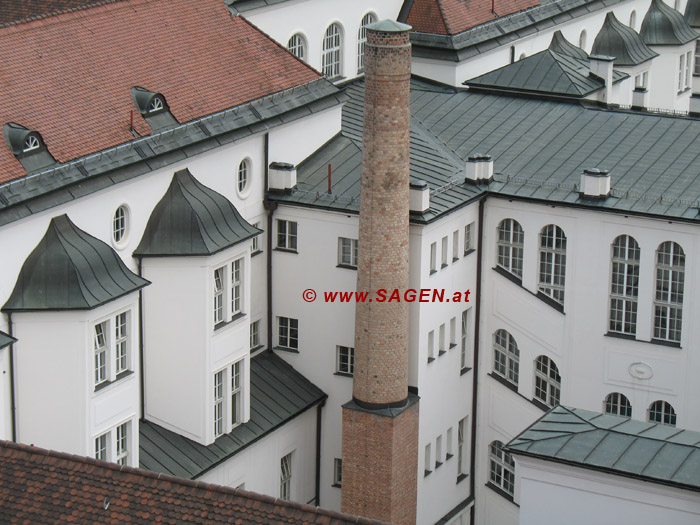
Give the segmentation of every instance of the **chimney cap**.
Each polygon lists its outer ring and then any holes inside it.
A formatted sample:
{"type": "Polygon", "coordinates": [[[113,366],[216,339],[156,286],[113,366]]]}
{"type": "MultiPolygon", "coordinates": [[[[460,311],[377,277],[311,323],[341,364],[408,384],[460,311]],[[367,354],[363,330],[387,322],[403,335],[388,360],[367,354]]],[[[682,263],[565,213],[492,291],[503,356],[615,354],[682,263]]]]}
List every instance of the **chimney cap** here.
{"type": "Polygon", "coordinates": [[[387,19],[369,24],[365,26],[366,29],[379,32],[403,32],[411,30],[413,26],[399,22],[387,19]]]}
{"type": "Polygon", "coordinates": [[[410,189],[414,189],[421,190],[427,189],[428,185],[428,183],[422,180],[417,180],[413,181],[410,181],[409,184],[410,189]]]}
{"type": "Polygon", "coordinates": [[[273,162],[268,166],[272,169],[289,171],[294,170],[294,165],[289,163],[283,162],[273,162]]]}
{"type": "Polygon", "coordinates": [[[590,176],[599,177],[605,177],[609,176],[609,171],[604,169],[594,168],[590,168],[592,169],[585,169],[584,168],[583,173],[590,176]]]}
{"type": "Polygon", "coordinates": [[[615,57],[607,55],[589,55],[589,60],[594,60],[606,62],[613,62],[615,59],[615,57]]]}
{"type": "Polygon", "coordinates": [[[491,155],[477,153],[468,157],[468,161],[470,162],[491,161],[492,159],[491,155]]]}

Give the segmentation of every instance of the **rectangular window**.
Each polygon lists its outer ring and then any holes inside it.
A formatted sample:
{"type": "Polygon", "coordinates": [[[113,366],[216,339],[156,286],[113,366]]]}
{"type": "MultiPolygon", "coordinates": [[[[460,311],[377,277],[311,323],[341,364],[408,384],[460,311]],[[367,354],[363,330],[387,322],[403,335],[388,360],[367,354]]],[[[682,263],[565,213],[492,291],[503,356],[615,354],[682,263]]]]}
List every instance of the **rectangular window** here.
{"type": "Polygon", "coordinates": [[[437,262],[436,256],[437,258],[437,251],[436,253],[437,248],[436,243],[432,243],[430,246],[430,272],[431,274],[436,272],[437,270],[437,262]]]}
{"type": "Polygon", "coordinates": [[[645,71],[636,75],[635,76],[635,88],[642,88],[646,89],[648,86],[648,72],[645,71]]]}
{"type": "Polygon", "coordinates": [[[461,323],[461,340],[460,363],[460,369],[464,370],[468,367],[467,358],[467,344],[468,322],[468,314],[469,310],[465,310],[462,314],[461,323]]]}
{"type": "Polygon", "coordinates": [[[356,268],[358,264],[358,240],[340,237],[338,239],[338,265],[355,267],[356,268]]]}
{"type": "Polygon", "coordinates": [[[342,459],[338,458],[334,458],[333,484],[333,486],[339,487],[342,486],[342,459]]]}
{"type": "Polygon", "coordinates": [[[291,500],[292,467],[292,453],[290,453],[281,458],[280,490],[280,498],[284,500],[291,500]]]}
{"type": "Polygon", "coordinates": [[[336,372],[339,373],[352,375],[354,372],[354,348],[345,346],[337,346],[336,372]]]}
{"type": "Polygon", "coordinates": [[[108,461],[108,443],[109,433],[106,433],[99,436],[95,439],[95,458],[104,461],[108,461]]]}
{"type": "Polygon", "coordinates": [[[277,248],[296,251],[297,249],[297,223],[292,221],[283,220],[277,219],[277,248]]]}
{"type": "Polygon", "coordinates": [[[432,472],[431,451],[431,444],[429,443],[425,446],[424,469],[424,475],[426,476],[432,472]]]}
{"type": "Polygon", "coordinates": [[[225,267],[221,267],[214,270],[214,324],[216,325],[224,321],[224,289],[225,267]]]}
{"type": "Polygon", "coordinates": [[[697,42],[696,40],[695,59],[695,73],[696,75],[700,75],[700,40],[698,40],[697,42]]]}
{"type": "Polygon", "coordinates": [[[232,301],[232,314],[236,315],[242,312],[242,273],[243,259],[238,259],[233,261],[232,266],[231,279],[232,301]]]}
{"type": "Polygon", "coordinates": [[[685,84],[686,90],[690,88],[692,84],[692,60],[693,52],[688,50],[686,58],[686,69],[685,78],[686,82],[685,84]]]}
{"type": "Polygon", "coordinates": [[[683,302],[684,294],[685,255],[681,246],[674,242],[666,241],[660,245],[656,253],[656,288],[654,306],[654,339],[669,341],[679,343],[681,339],[683,302]]]}
{"type": "Polygon", "coordinates": [[[464,250],[465,255],[469,253],[475,249],[473,240],[474,224],[473,222],[465,226],[464,250]]]}
{"type": "Polygon", "coordinates": [[[99,385],[107,380],[107,343],[106,341],[107,325],[106,321],[94,326],[94,360],[95,364],[94,368],[95,378],[95,386],[99,385]]]}
{"type": "Polygon", "coordinates": [[[458,422],[457,450],[458,468],[458,478],[467,474],[466,462],[467,452],[466,454],[465,440],[467,428],[467,416],[458,422]]]}
{"type": "Polygon", "coordinates": [[[458,260],[459,256],[459,231],[454,231],[453,234],[453,261],[454,261],[458,260]]]}
{"type": "Polygon", "coordinates": [[[118,314],[115,319],[115,370],[117,375],[128,370],[128,363],[127,359],[128,355],[127,349],[128,343],[127,314],[126,312],[118,314]]]}
{"type": "Polygon", "coordinates": [[[453,317],[450,321],[450,348],[451,348],[455,347],[457,343],[456,322],[456,317],[453,317]]]}
{"type": "Polygon", "coordinates": [[[250,323],[250,349],[254,349],[260,346],[260,338],[259,334],[260,322],[259,320],[250,323]]]}
{"type": "Polygon", "coordinates": [[[242,405],[243,400],[242,387],[242,365],[243,361],[242,360],[235,363],[231,366],[231,422],[233,427],[241,423],[242,405]]]}
{"type": "Polygon", "coordinates": [[[442,241],[441,266],[441,268],[445,268],[447,266],[448,246],[448,238],[443,236],[442,241]]]}
{"type": "Polygon", "coordinates": [[[439,327],[439,355],[443,355],[446,351],[445,348],[446,330],[446,326],[447,325],[443,324],[439,327]]]}
{"type": "Polygon", "coordinates": [[[129,449],[128,444],[128,423],[124,423],[116,427],[116,462],[120,465],[128,465],[128,453],[129,449]]]}
{"type": "Polygon", "coordinates": [[[441,435],[437,437],[436,441],[435,464],[436,468],[440,466],[443,462],[442,451],[442,435],[441,435]]]}
{"type": "Polygon", "coordinates": [[[217,437],[222,435],[224,431],[223,412],[224,396],[223,392],[224,386],[224,371],[222,370],[214,374],[214,436],[217,437]]]}
{"type": "Polygon", "coordinates": [[[435,357],[434,350],[434,331],[430,331],[428,334],[428,361],[429,363],[433,361],[435,357]]]}
{"type": "Polygon", "coordinates": [[[278,317],[278,332],[279,346],[296,350],[298,350],[298,321],[297,319],[282,317],[278,317]]]}
{"type": "Polygon", "coordinates": [[[450,459],[453,455],[453,428],[451,427],[447,429],[446,438],[446,459],[450,459]]]}
{"type": "MultiPolygon", "coordinates": [[[[253,237],[252,242],[252,252],[253,254],[257,253],[261,251],[260,244],[260,239],[262,235],[262,233],[253,237]]],[[[252,225],[256,228],[261,229],[262,229],[260,226],[261,222],[257,222],[252,225]]]]}

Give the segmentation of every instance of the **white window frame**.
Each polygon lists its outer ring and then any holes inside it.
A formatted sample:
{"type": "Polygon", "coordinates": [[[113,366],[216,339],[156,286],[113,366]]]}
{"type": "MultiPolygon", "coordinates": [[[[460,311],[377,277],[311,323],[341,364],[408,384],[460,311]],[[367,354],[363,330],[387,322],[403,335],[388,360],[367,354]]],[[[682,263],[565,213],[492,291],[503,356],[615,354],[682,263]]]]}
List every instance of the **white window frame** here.
{"type": "Polygon", "coordinates": [[[93,348],[93,377],[95,390],[112,383],[116,381],[129,373],[131,369],[132,332],[132,318],[130,309],[124,309],[94,324],[92,328],[93,348]]]}
{"type": "Polygon", "coordinates": [[[524,232],[521,226],[517,220],[510,218],[505,218],[499,224],[497,230],[497,266],[521,280],[522,279],[524,244],[524,232]]]}
{"type": "Polygon", "coordinates": [[[351,376],[354,374],[354,357],[355,349],[352,347],[337,345],[336,348],[336,373],[351,376]]]}
{"type": "Polygon", "coordinates": [[[121,245],[127,240],[128,227],[129,211],[127,205],[119,205],[115,211],[112,221],[112,239],[115,245],[121,245]]]}
{"type": "Polygon", "coordinates": [[[639,286],[640,256],[641,251],[637,242],[634,238],[628,235],[620,235],[614,239],[611,248],[611,268],[610,307],[608,321],[608,332],[630,335],[636,335],[639,286]]]}
{"type": "Polygon", "coordinates": [[[307,47],[306,40],[305,36],[301,33],[296,33],[290,37],[287,44],[287,48],[289,52],[299,59],[303,61],[307,61],[307,47]]]}
{"type": "Polygon", "coordinates": [[[463,310],[461,318],[461,338],[460,361],[460,371],[462,372],[468,370],[467,362],[467,358],[468,332],[469,310],[463,310]]]}
{"type": "Polygon", "coordinates": [[[648,85],[648,71],[644,71],[635,75],[635,83],[634,87],[636,88],[640,88],[647,89],[648,85]]]}
{"type": "Polygon", "coordinates": [[[290,452],[281,458],[280,463],[280,499],[285,500],[291,500],[292,498],[293,461],[293,452],[290,452]]]}
{"type": "Polygon", "coordinates": [[[342,487],[342,458],[334,458],[333,481],[333,487],[342,487]]]}
{"type": "Polygon", "coordinates": [[[445,236],[442,238],[441,245],[441,268],[446,268],[448,265],[448,238],[449,237],[445,236]]]}
{"type": "Polygon", "coordinates": [[[212,414],[213,432],[214,439],[228,433],[244,421],[245,369],[245,358],[233,362],[215,371],[212,376],[212,404],[213,410],[212,414]]]}
{"type": "Polygon", "coordinates": [[[94,367],[94,381],[96,387],[108,381],[109,377],[109,358],[108,360],[109,350],[108,342],[109,334],[109,324],[107,320],[96,324],[93,328],[94,367]]]}
{"type": "Polygon", "coordinates": [[[453,455],[453,427],[448,427],[446,434],[446,460],[449,460],[453,455]]]}
{"type": "Polygon", "coordinates": [[[437,272],[437,246],[436,242],[432,242],[430,246],[430,274],[433,274],[437,272]]]}
{"type": "Polygon", "coordinates": [[[458,468],[457,466],[458,481],[467,475],[467,453],[466,448],[468,416],[459,420],[457,427],[458,428],[457,437],[457,460],[458,468]]]}
{"type": "Polygon", "coordinates": [[[534,370],[535,378],[534,385],[534,398],[550,407],[554,407],[560,403],[561,391],[561,377],[559,373],[558,368],[552,359],[545,355],[541,355],[536,358],[534,370]]]}
{"type": "Polygon", "coordinates": [[[438,347],[438,357],[446,353],[446,326],[444,323],[439,326],[438,347]]]}
{"type": "Polygon", "coordinates": [[[252,350],[260,346],[260,320],[256,320],[250,323],[250,349],[252,350]]]}
{"type": "Polygon", "coordinates": [[[277,219],[277,243],[276,247],[279,249],[291,251],[297,251],[298,231],[298,224],[294,221],[281,219],[277,219]]]}
{"type": "Polygon", "coordinates": [[[348,267],[357,268],[358,264],[359,250],[359,241],[356,239],[338,237],[338,265],[348,267]]]}
{"type": "Polygon", "coordinates": [[[124,466],[128,465],[129,448],[129,423],[128,422],[118,425],[115,429],[115,462],[120,465],[124,466]]]}
{"type": "Polygon", "coordinates": [[[682,321],[685,277],[685,254],[683,249],[679,244],[672,241],[665,241],[659,245],[656,251],[656,266],[653,333],[656,340],[680,343],[682,331],[682,321]]]}
{"type": "Polygon", "coordinates": [[[41,142],[35,134],[31,134],[25,139],[22,152],[25,153],[39,149],[41,145],[41,142]]]}
{"type": "Polygon", "coordinates": [[[636,30],[636,10],[632,10],[630,14],[629,23],[629,27],[635,30],[636,30]]]}
{"type": "Polygon", "coordinates": [[[231,310],[232,316],[243,314],[243,303],[244,299],[243,294],[243,283],[244,275],[243,277],[244,260],[243,258],[239,258],[232,261],[231,266],[231,310]]]}
{"type": "Polygon", "coordinates": [[[648,421],[675,427],[677,420],[677,415],[672,405],[664,400],[658,400],[651,403],[648,410],[648,421]]]}
{"type": "Polygon", "coordinates": [[[222,369],[214,373],[213,378],[213,423],[214,437],[217,438],[224,434],[224,414],[225,396],[224,394],[226,369],[222,369]]]}
{"type": "Polygon", "coordinates": [[[428,334],[428,363],[432,362],[435,358],[435,334],[434,330],[430,330],[428,334]]]}
{"type": "Polygon", "coordinates": [[[503,443],[499,441],[493,441],[489,446],[489,481],[495,486],[504,491],[508,495],[513,496],[515,487],[515,464],[512,455],[503,450],[503,443]]]}
{"type": "Polygon", "coordinates": [[[322,46],[322,61],[321,71],[324,76],[330,79],[336,78],[342,76],[342,67],[343,55],[342,51],[343,43],[343,32],[339,23],[335,22],[328,26],[324,34],[322,46]]]}
{"type": "Polygon", "coordinates": [[[102,434],[95,437],[94,444],[94,457],[99,460],[105,461],[109,461],[109,432],[107,432],[102,434]]]}
{"type": "Polygon", "coordinates": [[[607,395],[603,402],[604,408],[604,413],[607,414],[624,417],[631,418],[632,414],[632,407],[630,401],[624,394],[618,392],[614,392],[607,395]]]}
{"type": "Polygon", "coordinates": [[[117,425],[93,438],[93,455],[96,459],[109,462],[116,463],[123,466],[129,466],[132,455],[132,438],[133,420],[128,420],[117,425]]]}
{"type": "Polygon", "coordinates": [[[464,244],[464,255],[468,254],[475,250],[473,235],[474,234],[475,224],[473,221],[472,223],[465,225],[464,244]]]}
{"type": "Polygon", "coordinates": [[[234,428],[243,422],[243,417],[243,366],[244,362],[242,359],[233,363],[230,368],[231,376],[231,390],[230,394],[231,404],[231,409],[230,413],[231,421],[231,428],[234,428]]]}
{"type": "Polygon", "coordinates": [[[508,331],[500,329],[493,333],[493,344],[494,356],[493,365],[494,373],[502,377],[517,388],[519,381],[519,359],[520,353],[514,337],[508,331]]]}
{"type": "Polygon", "coordinates": [[[364,72],[364,60],[367,37],[367,33],[366,26],[375,22],[378,20],[377,16],[371,12],[363,16],[358,33],[358,52],[357,65],[358,73],[364,72]]]}
{"type": "MultiPolygon", "coordinates": [[[[252,254],[255,254],[261,252],[262,250],[260,247],[260,239],[262,235],[262,233],[255,235],[252,239],[252,245],[251,250],[252,254]]],[[[254,227],[258,229],[262,229],[260,226],[261,222],[257,222],[253,224],[253,228],[254,227]]]]}
{"type": "Polygon", "coordinates": [[[567,239],[562,229],[558,226],[551,224],[544,227],[540,233],[539,264],[539,270],[538,274],[539,278],[538,290],[563,306],[565,294],[566,260],[566,253],[567,239]]]}
{"type": "Polygon", "coordinates": [[[213,321],[215,326],[225,321],[226,319],[224,306],[226,303],[225,299],[226,279],[226,266],[225,265],[215,269],[213,274],[214,282],[213,321]]]}
{"type": "Polygon", "coordinates": [[[241,161],[238,167],[237,171],[236,188],[239,195],[243,196],[247,195],[250,186],[251,170],[251,165],[250,160],[246,158],[241,161]]]}
{"type": "Polygon", "coordinates": [[[278,346],[284,348],[295,350],[299,350],[299,323],[298,319],[279,316],[277,317],[278,333],[278,346]]]}
{"type": "Polygon", "coordinates": [[[587,33],[586,29],[582,29],[579,35],[578,43],[578,47],[584,50],[585,52],[585,48],[587,43],[587,33]]]}
{"type": "Polygon", "coordinates": [[[457,230],[453,232],[453,256],[452,258],[453,262],[457,261],[459,258],[459,230],[457,230]]]}
{"type": "Polygon", "coordinates": [[[456,331],[457,323],[456,325],[457,318],[453,316],[450,320],[450,349],[456,347],[457,341],[457,337],[456,331]]]}
{"type": "Polygon", "coordinates": [[[425,444],[424,461],[424,476],[429,475],[432,471],[432,466],[433,466],[432,462],[431,443],[425,444]]]}
{"type": "Polygon", "coordinates": [[[435,467],[436,469],[441,466],[444,461],[442,454],[442,435],[440,435],[436,438],[435,455],[435,467]]]}
{"type": "Polygon", "coordinates": [[[696,42],[695,52],[694,73],[696,75],[700,75],[700,40],[699,40],[697,41],[696,42]]]}

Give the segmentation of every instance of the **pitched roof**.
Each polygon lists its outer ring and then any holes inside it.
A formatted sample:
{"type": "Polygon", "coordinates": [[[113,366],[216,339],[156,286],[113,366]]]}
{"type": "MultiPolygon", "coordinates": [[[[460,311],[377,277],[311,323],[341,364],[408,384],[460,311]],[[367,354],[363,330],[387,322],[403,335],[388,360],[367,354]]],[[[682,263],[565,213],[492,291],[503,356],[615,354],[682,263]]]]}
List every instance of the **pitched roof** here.
{"type": "Polygon", "coordinates": [[[101,3],[114,0],[8,0],[3,0],[0,4],[0,24],[5,24],[32,18],[84,7],[90,4],[101,3]]]}
{"type": "Polygon", "coordinates": [[[700,492],[700,433],[663,425],[577,409],[559,406],[552,409],[511,441],[506,448],[513,453],[644,480],[700,492]]]}
{"type": "MultiPolygon", "coordinates": [[[[471,87],[495,89],[507,91],[538,93],[578,98],[587,96],[603,88],[605,84],[603,80],[591,74],[589,60],[583,60],[547,49],[513,63],[464,82],[471,87]]],[[[613,82],[617,82],[630,75],[614,70],[613,75],[613,82]]]]}
{"type": "Polygon", "coordinates": [[[560,30],[554,32],[548,49],[554,52],[583,60],[588,60],[588,54],[582,49],[569,42],[563,35],[560,30]]]}
{"type": "Polygon", "coordinates": [[[684,15],[685,20],[690,26],[696,28],[700,27],[700,0],[688,0],[686,4],[684,15]]]}
{"type": "Polygon", "coordinates": [[[492,11],[492,0],[413,0],[405,21],[417,32],[445,35],[454,35],[481,24],[497,19],[501,17],[539,5],[539,0],[495,0],[494,11],[492,11]]]}
{"type": "Polygon", "coordinates": [[[4,348],[7,346],[18,340],[1,331],[0,332],[0,349],[4,348]]]}
{"type": "Polygon", "coordinates": [[[12,294],[1,310],[6,311],[79,310],[91,309],[146,286],[149,282],[130,271],[110,246],[80,229],[65,214],[52,219],[45,235],[24,262],[12,294]]]}
{"type": "Polygon", "coordinates": [[[136,524],[171,523],[228,524],[232,523],[329,524],[379,524],[367,519],[238,489],[184,479],[88,458],[0,440],[0,521],[7,523],[51,524],[72,522],[89,523],[132,523],[136,524]]]}
{"type": "Polygon", "coordinates": [[[165,256],[193,256],[210,255],[237,244],[258,234],[262,231],[249,224],[227,198],[202,184],[186,168],[175,173],[168,189],[151,214],[140,243],[133,255],[142,257],[165,256]]]}
{"type": "Polygon", "coordinates": [[[140,425],[140,463],[142,468],[189,478],[195,478],[229,458],[325,399],[326,394],[308,380],[282,359],[270,351],[265,351],[250,359],[250,421],[238,426],[231,432],[220,437],[210,446],[201,445],[148,421],[142,421],[140,425]]]}
{"type": "MultiPolygon", "coordinates": [[[[133,110],[135,131],[142,136],[151,132],[150,127],[138,113],[131,99],[131,87],[138,86],[163,94],[174,117],[182,123],[315,80],[320,75],[240,17],[231,15],[221,0],[124,0],[7,27],[0,29],[0,68],[3,88],[0,100],[0,123],[15,122],[40,133],[52,155],[61,163],[135,139],[130,128],[130,116],[133,110]]],[[[0,182],[20,177],[26,173],[7,147],[0,146],[0,182]]]]}
{"type": "Polygon", "coordinates": [[[649,9],[645,15],[641,25],[640,34],[642,38],[647,45],[681,45],[696,39],[700,36],[696,31],[691,28],[680,13],[666,4],[663,0],[652,0],[649,9]]]}
{"type": "Polygon", "coordinates": [[[594,41],[592,48],[592,55],[605,55],[615,57],[614,66],[631,66],[641,64],[659,55],[649,48],[638,33],[630,27],[622,24],[615,16],[611,10],[606,16],[604,23],[594,41]]]}

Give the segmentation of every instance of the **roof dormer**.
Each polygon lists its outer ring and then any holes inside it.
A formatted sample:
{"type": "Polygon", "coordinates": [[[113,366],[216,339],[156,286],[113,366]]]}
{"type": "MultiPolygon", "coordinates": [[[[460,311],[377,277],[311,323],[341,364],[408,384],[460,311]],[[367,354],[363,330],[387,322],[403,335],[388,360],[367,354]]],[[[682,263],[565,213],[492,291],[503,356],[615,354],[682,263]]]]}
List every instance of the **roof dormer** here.
{"type": "Polygon", "coordinates": [[[169,107],[163,94],[151,91],[135,85],[131,90],[132,99],[137,109],[150,126],[153,131],[157,131],[177,125],[179,123],[171,113],[169,107]]]}
{"type": "Polygon", "coordinates": [[[30,130],[19,124],[12,122],[3,125],[3,132],[6,143],[12,153],[29,173],[52,165],[56,162],[49,152],[40,134],[36,131],[30,130]]]}

